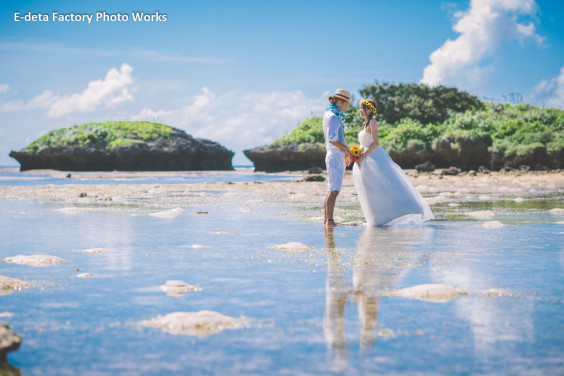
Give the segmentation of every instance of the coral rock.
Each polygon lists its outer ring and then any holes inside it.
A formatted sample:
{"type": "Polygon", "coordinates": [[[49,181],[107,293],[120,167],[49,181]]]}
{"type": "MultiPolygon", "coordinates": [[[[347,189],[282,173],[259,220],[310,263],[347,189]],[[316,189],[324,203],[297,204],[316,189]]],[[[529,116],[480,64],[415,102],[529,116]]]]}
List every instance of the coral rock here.
{"type": "Polygon", "coordinates": [[[38,267],[42,267],[54,265],[66,261],[58,257],[49,255],[42,254],[40,255],[31,255],[29,256],[19,255],[11,257],[7,257],[1,260],[1,261],[18,264],[27,265],[38,267]]]}
{"type": "Polygon", "coordinates": [[[393,290],[390,294],[392,296],[398,296],[436,302],[445,302],[461,295],[467,295],[467,292],[447,285],[437,284],[423,284],[397,290],[393,290]]]}
{"type": "Polygon", "coordinates": [[[201,291],[201,288],[197,285],[191,285],[186,283],[182,281],[177,281],[171,280],[167,281],[165,285],[160,286],[162,291],[166,293],[167,295],[172,296],[180,296],[190,291],[201,291]]]}
{"type": "Polygon", "coordinates": [[[244,320],[231,317],[212,311],[200,311],[198,312],[176,312],[168,314],[164,316],[159,316],[150,320],[143,321],[144,326],[155,327],[161,329],[172,334],[194,335],[202,337],[218,333],[225,329],[237,329],[242,327],[244,320]]]}

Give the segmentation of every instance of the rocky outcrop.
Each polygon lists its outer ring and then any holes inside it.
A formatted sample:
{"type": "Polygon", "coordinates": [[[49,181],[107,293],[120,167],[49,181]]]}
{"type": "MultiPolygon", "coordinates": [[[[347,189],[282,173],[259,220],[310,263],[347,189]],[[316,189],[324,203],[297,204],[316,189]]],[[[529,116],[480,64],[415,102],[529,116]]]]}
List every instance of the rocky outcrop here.
{"type": "MultiPolygon", "coordinates": [[[[549,154],[545,146],[531,148],[520,154],[507,155],[502,152],[490,150],[492,142],[488,135],[480,139],[473,139],[468,136],[451,136],[437,140],[433,146],[432,150],[428,150],[418,143],[409,144],[404,152],[389,151],[389,155],[395,162],[403,168],[415,168],[428,162],[437,168],[455,167],[464,171],[477,170],[482,167],[496,171],[505,168],[522,168],[526,166],[532,170],[558,169],[564,167],[564,149],[549,154]]],[[[285,147],[275,147],[265,146],[243,151],[245,155],[254,163],[256,171],[275,172],[297,170],[306,170],[313,167],[325,168],[325,148],[314,145],[306,147],[291,146],[285,147]]]]}
{"type": "Polygon", "coordinates": [[[243,151],[245,155],[254,163],[256,171],[274,172],[303,170],[307,170],[311,168],[325,168],[325,159],[326,151],[324,146],[314,145],[313,144],[306,147],[299,147],[296,145],[292,145],[284,147],[275,147],[265,146],[243,151]]]}
{"type": "MultiPolygon", "coordinates": [[[[234,153],[217,143],[209,140],[194,138],[181,130],[166,126],[167,133],[163,136],[154,132],[144,137],[134,133],[124,134],[121,128],[119,138],[113,138],[112,129],[105,124],[88,125],[90,133],[79,132],[81,128],[70,128],[54,131],[64,135],[71,134],[67,139],[52,141],[53,135],[48,142],[36,142],[20,151],[13,151],[9,154],[21,164],[21,170],[40,169],[52,169],[70,171],[162,171],[185,170],[233,170],[231,161],[234,153]]],[[[132,122],[127,122],[130,130],[132,122]]]]}
{"type": "Polygon", "coordinates": [[[430,160],[432,155],[424,146],[419,143],[413,142],[414,143],[409,143],[405,151],[401,152],[390,151],[389,154],[392,159],[399,165],[403,168],[414,168],[418,165],[430,160]]]}
{"type": "Polygon", "coordinates": [[[453,166],[466,170],[476,170],[481,166],[490,167],[490,153],[488,150],[492,143],[491,138],[485,137],[482,139],[474,140],[468,136],[450,136],[436,141],[433,147],[433,151],[431,159],[435,166],[443,168],[453,166]]]}
{"type": "Polygon", "coordinates": [[[11,331],[9,326],[5,323],[0,323],[0,364],[6,363],[6,353],[16,350],[20,347],[21,343],[21,337],[17,334],[11,331]]]}
{"type": "Polygon", "coordinates": [[[17,290],[21,290],[30,286],[28,282],[23,281],[16,278],[13,278],[0,275],[0,295],[7,295],[17,290]]]}
{"type": "Polygon", "coordinates": [[[562,153],[564,149],[560,151],[560,156],[556,152],[554,156],[552,156],[547,153],[546,147],[542,145],[538,145],[530,148],[521,154],[515,154],[507,155],[502,152],[494,152],[491,156],[491,165],[492,169],[497,170],[504,168],[521,168],[524,166],[534,170],[544,170],[552,168],[561,168],[564,164],[564,159],[562,153]]]}

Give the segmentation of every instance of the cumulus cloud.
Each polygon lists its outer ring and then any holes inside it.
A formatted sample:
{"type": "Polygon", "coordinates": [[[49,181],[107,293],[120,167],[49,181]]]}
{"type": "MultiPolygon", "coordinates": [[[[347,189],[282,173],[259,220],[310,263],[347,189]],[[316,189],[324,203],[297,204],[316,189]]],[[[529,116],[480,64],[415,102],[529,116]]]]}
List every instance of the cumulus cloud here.
{"type": "MultiPolygon", "coordinates": [[[[105,78],[100,80],[91,81],[86,89],[82,92],[55,98],[49,108],[48,115],[52,117],[60,117],[75,112],[85,112],[92,111],[104,106],[111,107],[126,101],[133,101],[133,97],[126,87],[133,82],[131,74],[133,68],[127,64],[123,64],[120,70],[113,68],[107,73],[105,78]]],[[[51,98],[44,98],[45,101],[51,98]]]]}
{"type": "Polygon", "coordinates": [[[560,70],[559,76],[554,78],[550,80],[543,80],[535,87],[533,95],[534,97],[534,101],[548,107],[556,107],[564,109],[564,65],[560,70]]]}
{"type": "Polygon", "coordinates": [[[213,92],[207,87],[203,87],[190,103],[178,109],[164,110],[144,109],[134,118],[144,120],[161,121],[184,130],[195,137],[210,139],[236,151],[270,143],[275,139],[293,130],[300,121],[314,113],[321,113],[325,107],[326,96],[315,98],[307,98],[302,91],[262,93],[251,93],[243,94],[236,92],[231,92],[218,95],[213,92]]]}
{"type": "Polygon", "coordinates": [[[460,34],[455,40],[448,40],[430,55],[430,64],[424,70],[421,82],[432,86],[441,84],[452,85],[467,89],[478,89],[482,87],[493,69],[492,65],[482,65],[485,59],[492,56],[505,43],[517,40],[523,42],[531,40],[542,46],[544,38],[536,33],[535,24],[531,21],[539,10],[534,0],[472,0],[468,12],[458,12],[454,15],[457,21],[452,29],[460,34]]]}
{"type": "MultiPolygon", "coordinates": [[[[115,68],[110,69],[104,79],[96,80],[89,83],[87,88],[80,93],[76,93],[62,96],[57,95],[51,90],[46,90],[41,94],[26,102],[20,100],[0,102],[0,111],[8,112],[37,109],[45,109],[48,116],[56,118],[78,112],[88,112],[97,110],[101,108],[112,108],[124,102],[135,100],[127,88],[133,81],[131,74],[132,68],[127,64],[123,64],[119,70],[115,68]]],[[[0,85],[0,93],[4,93],[9,91],[9,85],[0,85]]]]}

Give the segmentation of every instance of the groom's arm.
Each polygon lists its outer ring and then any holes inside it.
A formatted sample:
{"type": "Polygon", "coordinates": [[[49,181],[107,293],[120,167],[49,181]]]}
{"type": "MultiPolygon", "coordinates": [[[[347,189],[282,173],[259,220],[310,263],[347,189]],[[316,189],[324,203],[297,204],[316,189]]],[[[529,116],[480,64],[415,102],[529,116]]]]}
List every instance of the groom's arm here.
{"type": "Polygon", "coordinates": [[[336,146],[336,147],[345,151],[345,157],[347,166],[349,166],[351,164],[352,160],[352,155],[349,149],[346,145],[339,141],[329,141],[332,145],[336,146]]]}
{"type": "Polygon", "coordinates": [[[345,151],[349,151],[350,152],[346,144],[345,146],[342,142],[338,141],[329,141],[332,145],[336,146],[336,147],[345,151]]]}
{"type": "Polygon", "coordinates": [[[350,154],[349,147],[348,149],[347,145],[340,141],[339,135],[339,131],[341,124],[340,120],[335,116],[331,116],[330,120],[329,118],[327,137],[329,142],[336,147],[347,152],[350,154]]]}

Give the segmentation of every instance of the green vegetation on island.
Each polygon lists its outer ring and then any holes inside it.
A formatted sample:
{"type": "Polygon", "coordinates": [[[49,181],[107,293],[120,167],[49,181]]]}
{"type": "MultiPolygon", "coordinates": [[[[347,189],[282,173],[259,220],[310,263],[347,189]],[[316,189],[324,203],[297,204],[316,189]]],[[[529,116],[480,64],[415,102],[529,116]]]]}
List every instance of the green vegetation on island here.
{"type": "MultiPolygon", "coordinates": [[[[454,88],[447,88],[442,86],[432,87],[420,84],[399,84],[377,83],[360,89],[362,97],[374,99],[377,104],[378,113],[376,117],[379,123],[378,129],[381,146],[389,152],[403,153],[410,149],[432,151],[437,140],[459,136],[466,136],[488,148],[489,152],[499,152],[507,156],[524,156],[532,153],[539,148],[545,148],[548,154],[560,153],[564,148],[564,111],[556,108],[541,108],[532,105],[484,102],[469,94],[454,88]]],[[[301,150],[310,144],[325,145],[322,127],[322,116],[313,116],[306,119],[290,133],[273,142],[271,146],[277,147],[292,146],[301,150]]],[[[362,119],[357,108],[351,104],[346,112],[346,138],[349,145],[358,143],[357,135],[362,126],[362,119]]]]}
{"type": "Polygon", "coordinates": [[[46,148],[68,147],[73,145],[83,147],[88,146],[92,146],[109,150],[113,150],[118,147],[126,147],[143,143],[149,140],[160,139],[170,140],[170,136],[177,131],[175,128],[163,124],[146,121],[110,121],[103,123],[90,123],[54,130],[30,143],[22,152],[37,153],[46,148]]]}
{"type": "Polygon", "coordinates": [[[10,152],[10,156],[20,162],[20,170],[41,169],[51,169],[75,171],[98,171],[119,170],[123,171],[220,170],[233,170],[231,160],[234,153],[221,145],[210,140],[195,138],[181,130],[164,124],[146,121],[110,121],[102,123],[90,123],[54,130],[32,142],[22,150],[10,152]]]}

